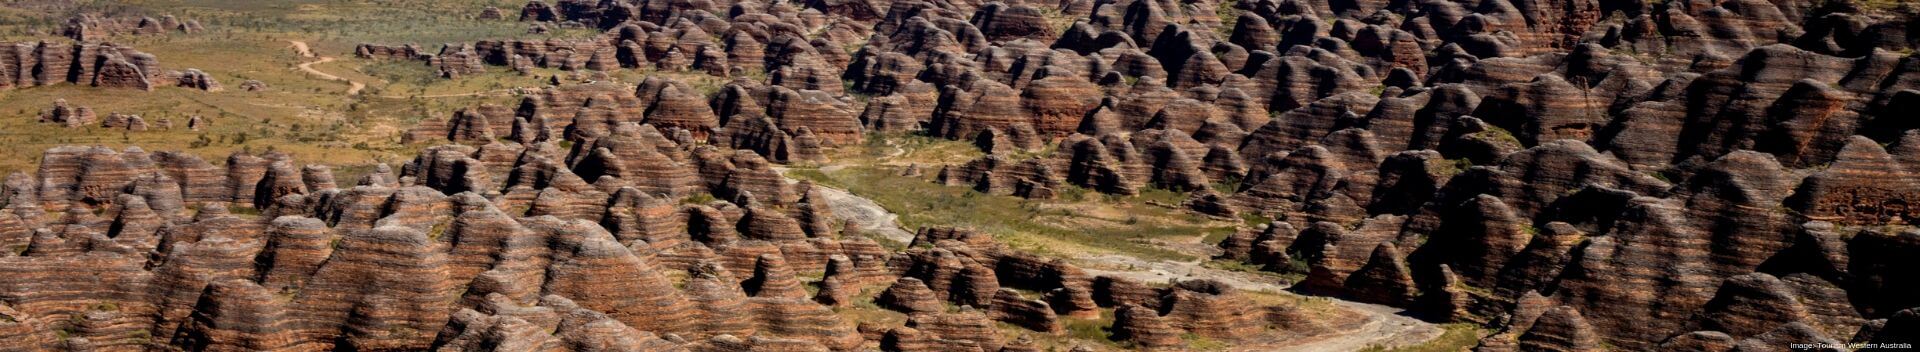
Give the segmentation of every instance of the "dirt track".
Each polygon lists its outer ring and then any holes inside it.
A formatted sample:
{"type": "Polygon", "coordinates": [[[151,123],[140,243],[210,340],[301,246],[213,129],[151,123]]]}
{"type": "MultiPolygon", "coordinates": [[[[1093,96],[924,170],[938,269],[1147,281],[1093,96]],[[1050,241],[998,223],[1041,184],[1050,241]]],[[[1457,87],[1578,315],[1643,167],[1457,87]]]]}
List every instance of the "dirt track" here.
{"type": "MultiPolygon", "coordinates": [[[[330,56],[322,56],[313,61],[301,63],[297,65],[299,70],[326,80],[347,82],[350,86],[346,94],[353,95],[358,94],[366,88],[366,84],[324,72],[313,68],[313,65],[321,64],[331,62],[337,59],[330,56]]],[[[290,40],[293,50],[302,57],[309,58],[315,58],[316,56],[311,50],[306,42],[294,40],[290,40]]]]}

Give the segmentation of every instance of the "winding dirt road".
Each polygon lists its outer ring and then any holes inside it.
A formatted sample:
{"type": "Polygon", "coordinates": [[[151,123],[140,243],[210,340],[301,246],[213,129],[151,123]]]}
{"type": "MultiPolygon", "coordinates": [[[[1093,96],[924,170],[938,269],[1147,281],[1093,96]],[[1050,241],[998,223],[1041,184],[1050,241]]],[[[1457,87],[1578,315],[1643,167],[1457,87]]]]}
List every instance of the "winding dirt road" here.
{"type": "MultiPolygon", "coordinates": [[[[1332,324],[1352,327],[1330,334],[1288,341],[1280,345],[1250,347],[1246,350],[1314,352],[1343,352],[1360,350],[1371,346],[1396,347],[1420,344],[1439,337],[1446,332],[1437,325],[1402,315],[1403,309],[1387,306],[1329,299],[1336,305],[1357,314],[1367,320],[1358,324],[1332,324]]],[[[1201,261],[1148,260],[1123,255],[1099,255],[1077,258],[1094,266],[1086,268],[1089,274],[1123,277],[1145,282],[1165,282],[1171,279],[1214,279],[1245,290],[1283,292],[1288,287],[1273,279],[1253,274],[1204,267],[1201,261]]],[[[854,224],[866,233],[902,243],[911,242],[914,234],[897,223],[898,216],[875,202],[843,190],[816,184],[835,215],[854,224]]],[[[842,168],[845,164],[822,167],[823,171],[842,168]]],[[[888,157],[901,155],[905,151],[895,146],[896,151],[888,157]]],[[[799,182],[790,178],[788,182],[799,182]]]]}
{"type": "MultiPolygon", "coordinates": [[[[1330,324],[1352,327],[1335,333],[1287,341],[1277,345],[1256,346],[1260,350],[1308,352],[1343,352],[1360,350],[1370,346],[1397,347],[1422,343],[1441,336],[1445,331],[1436,325],[1400,314],[1405,310],[1396,307],[1348,301],[1329,298],[1330,303],[1357,314],[1367,320],[1358,324],[1330,324]]],[[[1078,258],[1085,262],[1117,266],[1126,270],[1084,268],[1089,274],[1120,277],[1143,282],[1167,282],[1173,279],[1189,280],[1196,279],[1209,279],[1222,282],[1243,290],[1274,292],[1285,292],[1288,286],[1262,275],[1204,267],[1201,260],[1190,261],[1148,260],[1127,256],[1110,254],[1078,258]]]]}
{"type": "Polygon", "coordinates": [[[897,221],[898,215],[887,210],[871,200],[854,195],[844,190],[816,184],[835,216],[858,226],[862,233],[875,235],[903,244],[912,242],[914,234],[902,228],[897,221]]]}
{"type": "Polygon", "coordinates": [[[304,72],[326,80],[347,82],[350,86],[346,94],[353,95],[358,94],[366,88],[366,84],[324,72],[313,68],[314,65],[336,61],[336,58],[329,56],[316,57],[306,42],[294,40],[289,40],[294,51],[303,58],[316,58],[316,60],[298,64],[297,68],[304,72]]]}
{"type": "Polygon", "coordinates": [[[1420,344],[1440,337],[1446,331],[1437,325],[1402,315],[1403,309],[1387,306],[1334,299],[1332,302],[1336,305],[1364,315],[1368,320],[1359,327],[1303,341],[1295,341],[1291,344],[1279,347],[1281,351],[1312,352],[1344,352],[1360,350],[1371,346],[1398,347],[1420,344]]]}

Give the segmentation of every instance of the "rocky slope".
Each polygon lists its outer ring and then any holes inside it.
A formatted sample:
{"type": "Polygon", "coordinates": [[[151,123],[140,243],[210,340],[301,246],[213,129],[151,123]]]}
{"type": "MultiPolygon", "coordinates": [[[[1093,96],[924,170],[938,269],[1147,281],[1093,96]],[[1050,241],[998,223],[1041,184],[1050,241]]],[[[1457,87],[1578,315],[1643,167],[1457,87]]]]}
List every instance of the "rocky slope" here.
{"type": "Polygon", "coordinates": [[[222,86],[206,73],[196,69],[180,71],[162,70],[157,57],[130,47],[109,42],[79,41],[68,43],[41,41],[37,42],[0,42],[0,90],[52,85],[64,83],[100,87],[151,90],[155,87],[177,86],[207,91],[220,91],[222,86]]]}
{"type": "Polygon", "coordinates": [[[1033,348],[1031,341],[1005,340],[996,320],[1040,337],[1066,335],[1064,317],[1095,319],[1114,308],[1124,312],[1113,338],[1146,347],[1180,348],[1183,334],[1230,341],[1325,332],[1307,329],[1321,323],[1290,306],[1257,303],[1220,282],[1196,281],[1160,288],[1116,277],[1094,276],[1064,261],[1012,250],[982,232],[948,228],[922,229],[904,252],[895,252],[839,223],[818,189],[806,183],[789,184],[757,153],[668,140],[649,125],[622,124],[631,139],[564,140],[577,145],[596,145],[591,155],[560,151],[550,139],[526,145],[437,146],[397,169],[384,167],[355,180],[337,180],[328,166],[297,164],[282,154],[234,154],[221,167],[183,153],[73,146],[49,150],[37,176],[10,174],[0,195],[0,245],[11,250],[0,257],[0,329],[10,337],[0,350],[137,350],[163,345],[188,350],[308,351],[323,350],[924,350],[1033,348]],[[901,325],[851,319],[838,309],[868,302],[906,315],[901,325]],[[618,162],[650,157],[659,159],[623,168],[618,162]],[[588,184],[580,172],[599,173],[588,184]]]}

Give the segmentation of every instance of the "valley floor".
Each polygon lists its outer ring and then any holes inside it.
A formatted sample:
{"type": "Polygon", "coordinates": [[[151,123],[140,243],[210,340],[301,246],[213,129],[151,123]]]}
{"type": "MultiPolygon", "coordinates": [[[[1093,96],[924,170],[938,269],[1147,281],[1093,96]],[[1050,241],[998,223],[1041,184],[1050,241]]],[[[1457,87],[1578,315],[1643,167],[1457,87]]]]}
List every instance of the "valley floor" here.
{"type": "MultiPolygon", "coordinates": [[[[1110,249],[1081,249],[1093,254],[1061,255],[1094,275],[1122,277],[1142,282],[1162,283],[1177,280],[1216,280],[1270,299],[1325,302],[1338,310],[1322,316],[1339,329],[1327,334],[1233,344],[1225,349],[1237,351],[1337,352],[1367,350],[1423,350],[1439,343],[1473,343],[1474,339],[1459,341],[1439,341],[1453,329],[1407,316],[1401,308],[1342,300],[1337,298],[1301,296],[1288,291],[1290,280],[1271,273],[1228,270],[1204,265],[1212,247],[1204,231],[1183,236],[1169,236],[1144,242],[1170,245],[1153,247],[1188,256],[1192,259],[1141,257],[1110,249]]],[[[882,168],[896,172],[898,166],[943,159],[937,154],[951,142],[915,143],[911,150],[901,146],[900,140],[914,137],[876,135],[880,143],[869,143],[866,150],[842,150],[838,154],[850,158],[817,166],[801,178],[828,185],[822,190],[834,215],[857,226],[867,235],[902,244],[912,240],[914,234],[898,222],[901,217],[882,203],[848,190],[831,186],[850,181],[837,181],[838,177],[874,177],[926,183],[907,192],[921,194],[939,194],[929,188],[958,188],[937,185],[912,177],[883,175],[873,169],[882,168]]],[[[849,189],[872,190],[877,188],[869,184],[853,184],[849,189]]],[[[1000,197],[1015,202],[1017,198],[973,193],[969,197],[1000,197]]],[[[1043,244],[1021,249],[1049,252],[1043,244]]],[[[1478,329],[1463,327],[1475,340],[1479,337],[1478,329]]],[[[986,209],[960,208],[953,212],[974,212],[986,209]]],[[[1093,232],[1098,230],[1075,228],[1074,230],[1093,232]]]]}

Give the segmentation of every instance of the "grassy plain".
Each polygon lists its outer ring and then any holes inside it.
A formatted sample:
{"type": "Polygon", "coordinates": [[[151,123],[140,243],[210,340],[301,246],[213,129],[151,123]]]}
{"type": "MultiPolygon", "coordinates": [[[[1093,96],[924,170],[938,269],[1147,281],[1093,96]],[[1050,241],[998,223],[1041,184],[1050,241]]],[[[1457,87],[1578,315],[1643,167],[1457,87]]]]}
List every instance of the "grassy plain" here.
{"type": "Polygon", "coordinates": [[[1201,244],[1231,232],[1241,223],[1206,217],[1172,207],[1183,199],[1185,194],[1150,189],[1135,197],[1114,196],[1073,188],[1061,190],[1057,200],[1034,200],[980,193],[967,187],[945,186],[930,182],[940,163],[956,163],[978,157],[978,151],[965,142],[933,139],[925,137],[875,134],[863,148],[846,148],[836,153],[834,164],[846,166],[811,169],[798,167],[787,174],[843,189],[871,200],[900,215],[899,220],[904,227],[943,226],[968,227],[994,234],[998,239],[1017,248],[1053,255],[1121,254],[1150,259],[1194,260],[1198,254],[1176,248],[1201,244]],[[923,164],[925,177],[901,176],[902,164],[923,164]]]}
{"type": "MultiPolygon", "coordinates": [[[[525,3],[517,0],[383,0],[361,1],[323,0],[256,1],[248,0],[163,0],[77,1],[25,0],[0,4],[0,42],[70,41],[57,35],[61,24],[78,12],[125,18],[168,15],[201,21],[207,31],[193,34],[117,35],[106,40],[156,55],[164,70],[201,69],[226,86],[223,92],[204,92],[185,88],[159,87],[149,92],[65,84],[0,91],[0,173],[34,170],[42,150],[62,144],[101,145],[117,148],[134,145],[150,150],[186,150],[219,164],[232,151],[273,149],[292,154],[302,162],[349,166],[402,160],[418,148],[399,144],[399,134],[422,119],[447,117],[454,110],[483,102],[508,103],[514,98],[507,94],[473,94],[544,85],[544,78],[561,72],[545,69],[525,77],[503,69],[458,80],[437,79],[430,68],[418,62],[385,62],[352,58],[352,49],[360,43],[416,43],[433,52],[442,44],[491,39],[587,37],[592,30],[562,30],[544,34],[528,34],[525,24],[513,21],[485,21],[472,18],[489,5],[512,11],[525,3]],[[71,129],[36,123],[38,115],[59,98],[92,109],[101,117],[114,112],[140,115],[152,123],[163,117],[172,121],[174,129],[132,132],[94,127],[71,129]],[[316,60],[296,55],[290,41],[305,41],[317,55],[336,57],[337,61],[315,65],[315,69],[370,85],[362,95],[346,95],[347,83],[314,78],[296,69],[297,64],[316,60]],[[201,131],[186,131],[186,120],[197,115],[212,119],[214,127],[201,131]],[[237,88],[245,80],[259,80],[271,86],[266,92],[248,92],[237,88]]],[[[643,73],[625,73],[634,80],[643,73]]]]}

